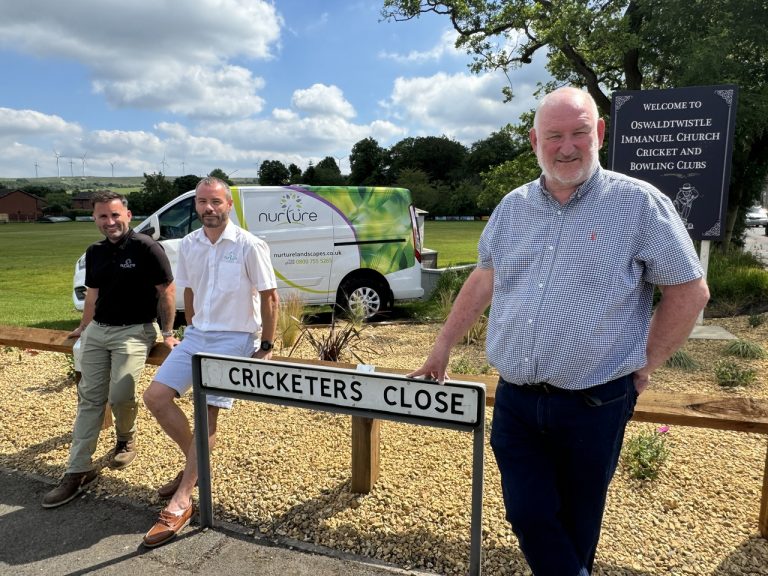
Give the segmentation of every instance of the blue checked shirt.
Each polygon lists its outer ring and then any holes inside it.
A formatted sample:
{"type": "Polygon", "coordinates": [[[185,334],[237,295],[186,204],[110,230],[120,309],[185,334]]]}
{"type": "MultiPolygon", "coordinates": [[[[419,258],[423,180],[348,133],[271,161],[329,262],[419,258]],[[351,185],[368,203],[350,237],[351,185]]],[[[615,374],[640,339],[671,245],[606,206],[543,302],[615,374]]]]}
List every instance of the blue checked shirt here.
{"type": "Polygon", "coordinates": [[[649,184],[599,167],[563,206],[552,198],[538,179],[507,194],[495,209],[479,241],[479,267],[494,270],[493,294],[487,336],[487,356],[505,381],[517,384],[544,382],[563,388],[578,389],[599,385],[644,367],[654,285],[674,285],[692,281],[704,275],[689,235],[668,197],[649,184]]]}

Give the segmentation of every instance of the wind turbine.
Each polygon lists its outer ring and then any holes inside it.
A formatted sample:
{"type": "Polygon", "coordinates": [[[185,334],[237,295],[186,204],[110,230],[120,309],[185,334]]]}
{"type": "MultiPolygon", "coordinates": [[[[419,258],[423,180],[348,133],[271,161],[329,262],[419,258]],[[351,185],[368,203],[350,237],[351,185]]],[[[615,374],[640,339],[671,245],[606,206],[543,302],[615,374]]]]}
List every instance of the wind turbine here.
{"type": "Polygon", "coordinates": [[[35,178],[37,179],[39,176],[38,171],[39,165],[37,161],[36,161],[34,165],[35,169],[35,174],[36,174],[35,178]]]}
{"type": "Polygon", "coordinates": [[[81,159],[82,161],[82,173],[83,179],[85,176],[85,167],[86,161],[85,161],[87,153],[88,152],[84,153],[81,159]]]}
{"type": "Polygon", "coordinates": [[[60,153],[58,153],[54,148],[54,154],[56,159],[57,173],[57,178],[61,179],[60,178],[60,176],[59,163],[60,153]]]}
{"type": "Polygon", "coordinates": [[[73,179],[73,160],[71,157],[69,162],[70,166],[70,170],[71,176],[73,179]]]}
{"type": "Polygon", "coordinates": [[[182,175],[184,175],[186,174],[185,169],[185,162],[183,158],[181,162],[182,171],[182,175]]]}
{"type": "Polygon", "coordinates": [[[114,178],[114,169],[115,161],[110,161],[111,168],[112,178],[114,178]]]}

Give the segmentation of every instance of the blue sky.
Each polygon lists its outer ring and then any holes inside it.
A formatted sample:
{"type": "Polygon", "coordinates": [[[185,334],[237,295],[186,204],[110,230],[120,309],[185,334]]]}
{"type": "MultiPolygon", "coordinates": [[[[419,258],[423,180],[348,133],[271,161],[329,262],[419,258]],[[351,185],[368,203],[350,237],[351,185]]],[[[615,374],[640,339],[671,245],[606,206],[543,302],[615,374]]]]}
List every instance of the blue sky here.
{"type": "Polygon", "coordinates": [[[292,0],[269,2],[261,0],[119,0],[50,2],[45,0],[0,0],[0,68],[3,72],[0,108],[0,177],[69,176],[132,176],[162,171],[169,176],[191,173],[200,175],[218,167],[235,176],[255,176],[260,162],[269,159],[295,163],[303,169],[328,155],[338,158],[343,172],[349,171],[349,152],[356,141],[373,136],[385,148],[408,136],[445,135],[469,145],[498,129],[535,105],[533,94],[537,82],[547,80],[543,56],[510,76],[516,98],[505,104],[500,90],[508,82],[502,73],[471,74],[467,67],[471,57],[454,49],[455,36],[447,18],[431,14],[409,22],[381,22],[382,1],[292,0]]]}

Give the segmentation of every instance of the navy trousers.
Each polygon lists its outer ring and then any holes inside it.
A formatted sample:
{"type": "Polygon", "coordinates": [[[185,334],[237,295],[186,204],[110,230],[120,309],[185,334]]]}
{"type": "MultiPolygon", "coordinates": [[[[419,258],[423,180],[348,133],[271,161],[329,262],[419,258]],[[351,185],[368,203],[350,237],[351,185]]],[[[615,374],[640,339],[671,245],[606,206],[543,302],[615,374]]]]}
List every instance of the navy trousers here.
{"type": "Polygon", "coordinates": [[[555,389],[548,385],[514,385],[501,380],[496,391],[491,437],[491,445],[500,471],[506,514],[534,576],[586,576],[591,572],[599,536],[608,487],[617,466],[626,426],[634,411],[637,395],[631,374],[583,391],[568,391],[555,389]]]}

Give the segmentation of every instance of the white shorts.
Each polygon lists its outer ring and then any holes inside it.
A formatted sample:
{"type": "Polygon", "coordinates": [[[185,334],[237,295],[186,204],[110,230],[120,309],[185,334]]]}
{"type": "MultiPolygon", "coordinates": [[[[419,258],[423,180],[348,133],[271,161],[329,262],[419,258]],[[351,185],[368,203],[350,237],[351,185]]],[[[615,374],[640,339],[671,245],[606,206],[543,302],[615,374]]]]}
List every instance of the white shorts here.
{"type": "MultiPolygon", "coordinates": [[[[253,334],[242,332],[203,332],[189,325],[185,330],[183,339],[179,345],[173,348],[156,373],[154,380],[176,391],[178,396],[185,394],[193,386],[192,369],[192,356],[197,353],[210,353],[250,358],[254,350],[254,344],[259,341],[253,334]]],[[[229,409],[233,404],[233,398],[209,395],[206,400],[208,405],[229,409]]]]}

